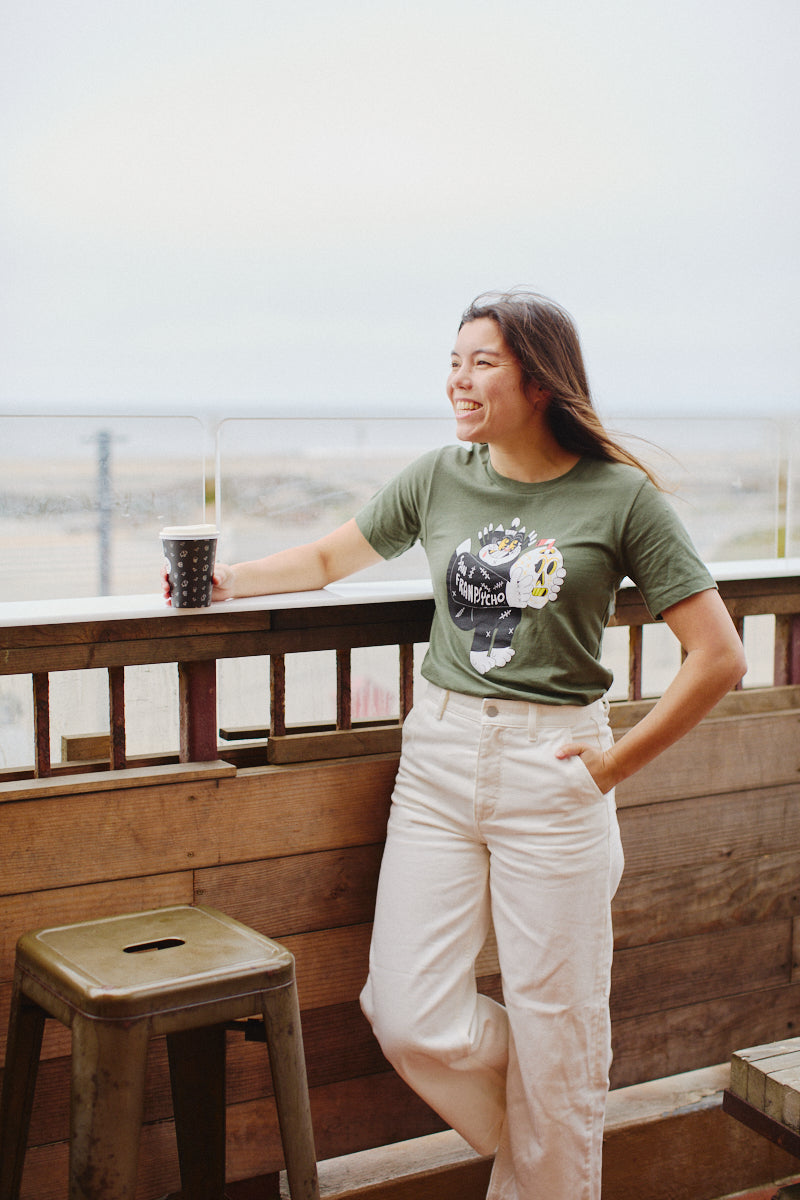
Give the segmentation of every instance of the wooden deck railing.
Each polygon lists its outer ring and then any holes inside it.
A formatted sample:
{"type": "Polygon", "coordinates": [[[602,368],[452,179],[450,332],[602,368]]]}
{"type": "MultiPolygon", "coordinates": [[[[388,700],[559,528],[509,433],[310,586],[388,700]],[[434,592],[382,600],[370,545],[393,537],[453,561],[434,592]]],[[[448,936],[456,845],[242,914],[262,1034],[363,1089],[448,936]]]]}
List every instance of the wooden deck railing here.
{"type": "MultiPolygon", "coordinates": [[[[17,777],[46,778],[54,772],[126,768],[125,667],[174,661],[179,673],[180,747],[175,749],[180,761],[208,761],[218,758],[220,735],[225,743],[225,757],[240,763],[285,763],[395,750],[399,745],[399,728],[413,701],[414,647],[427,641],[434,606],[424,583],[417,586],[376,585],[352,589],[367,599],[349,600],[347,584],[332,593],[305,594],[300,605],[297,597],[274,597],[214,606],[202,612],[175,612],[139,602],[144,615],[119,617],[101,601],[88,602],[81,620],[48,620],[46,614],[59,611],[57,602],[42,606],[42,621],[31,623],[36,605],[0,604],[0,675],[30,674],[33,692],[34,736],[30,768],[11,772],[17,777]],[[108,671],[109,733],[102,745],[104,761],[52,764],[49,687],[52,672],[98,669],[108,671]],[[222,659],[269,656],[270,718],[268,725],[219,731],[216,698],[216,663],[222,659]],[[330,649],[336,653],[336,720],[329,725],[289,727],[286,720],[286,658],[291,654],[330,649]],[[355,724],[351,714],[351,651],[357,647],[396,645],[398,649],[398,720],[355,724]],[[235,744],[247,739],[246,752],[235,744]]],[[[719,572],[719,588],[741,634],[749,617],[775,615],[773,685],[800,684],[800,562],[779,560],[755,574],[722,567],[719,572]]],[[[653,621],[635,587],[622,587],[612,625],[629,627],[627,700],[643,699],[644,628],[653,621]]],[[[141,766],[158,760],[137,756],[141,766]]]]}

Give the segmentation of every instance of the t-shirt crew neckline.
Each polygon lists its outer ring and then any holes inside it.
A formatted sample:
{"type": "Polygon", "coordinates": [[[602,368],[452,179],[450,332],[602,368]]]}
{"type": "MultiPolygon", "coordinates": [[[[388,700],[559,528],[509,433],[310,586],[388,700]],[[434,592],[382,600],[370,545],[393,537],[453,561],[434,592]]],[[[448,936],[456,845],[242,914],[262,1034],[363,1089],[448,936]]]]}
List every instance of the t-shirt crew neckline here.
{"type": "Polygon", "coordinates": [[[528,495],[555,490],[570,483],[582,474],[588,460],[584,457],[579,458],[575,464],[561,475],[549,480],[538,482],[528,482],[511,479],[502,475],[492,466],[489,454],[488,447],[481,447],[485,455],[485,468],[487,476],[493,484],[519,493],[528,495]]]}

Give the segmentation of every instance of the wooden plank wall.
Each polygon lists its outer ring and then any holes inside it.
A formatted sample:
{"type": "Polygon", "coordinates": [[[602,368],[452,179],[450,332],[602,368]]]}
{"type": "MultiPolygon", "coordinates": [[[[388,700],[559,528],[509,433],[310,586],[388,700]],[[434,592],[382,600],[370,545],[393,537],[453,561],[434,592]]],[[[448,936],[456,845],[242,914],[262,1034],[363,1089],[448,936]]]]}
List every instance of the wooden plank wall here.
{"type": "MultiPolygon", "coordinates": [[[[240,769],[236,774],[211,766],[186,779],[152,772],[137,786],[99,792],[71,790],[65,780],[43,786],[0,785],[0,843],[3,859],[0,902],[0,1037],[4,1045],[16,937],[27,928],[176,903],[211,903],[285,944],[295,953],[319,1158],[326,1158],[431,1132],[443,1125],[389,1070],[359,1010],[357,996],[365,977],[373,900],[396,757],[384,754],[355,761],[240,769]]],[[[769,693],[733,696],[717,714],[618,793],[627,866],[615,904],[616,948],[612,997],[615,1055],[612,1084],[618,1086],[724,1061],[739,1047],[798,1033],[800,1018],[799,918],[800,914],[800,715],[798,689],[771,689],[769,693]]],[[[276,1171],[281,1159],[264,1046],[229,1036],[229,1178],[241,1179],[276,1171]]],[[[68,1121],[69,1033],[48,1021],[23,1184],[23,1200],[61,1200],[65,1192],[68,1121]]],[[[152,1043],[138,1196],[147,1200],[179,1186],[164,1044],[152,1043]]],[[[479,959],[480,987],[494,996],[502,995],[491,938],[479,959]]],[[[616,707],[614,722],[620,729],[640,714],[634,705],[616,707]]]]}

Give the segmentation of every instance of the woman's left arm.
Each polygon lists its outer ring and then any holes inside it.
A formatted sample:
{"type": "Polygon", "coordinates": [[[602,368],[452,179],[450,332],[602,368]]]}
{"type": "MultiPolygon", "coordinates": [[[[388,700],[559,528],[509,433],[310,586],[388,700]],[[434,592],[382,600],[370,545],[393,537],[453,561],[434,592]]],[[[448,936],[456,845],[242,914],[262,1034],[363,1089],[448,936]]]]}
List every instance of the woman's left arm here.
{"type": "Polygon", "coordinates": [[[686,656],[677,674],[651,711],[608,750],[603,752],[578,744],[564,745],[557,756],[563,758],[579,755],[600,789],[606,792],[637,771],[691,730],[742,677],[747,667],[742,644],[722,599],[716,589],[710,589],[692,596],[666,609],[662,616],[682,645],[686,656]]]}

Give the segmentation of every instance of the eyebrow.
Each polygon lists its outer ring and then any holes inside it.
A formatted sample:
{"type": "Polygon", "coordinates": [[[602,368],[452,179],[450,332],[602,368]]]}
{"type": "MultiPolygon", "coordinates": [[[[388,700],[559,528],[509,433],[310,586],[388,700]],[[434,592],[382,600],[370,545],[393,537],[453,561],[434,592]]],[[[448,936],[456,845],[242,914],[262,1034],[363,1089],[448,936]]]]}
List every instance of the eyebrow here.
{"type": "MultiPolygon", "coordinates": [[[[487,354],[495,356],[500,356],[502,352],[501,351],[489,348],[477,348],[471,352],[472,356],[483,354],[487,354]]],[[[451,350],[451,357],[462,357],[457,350],[451,350]]]]}

